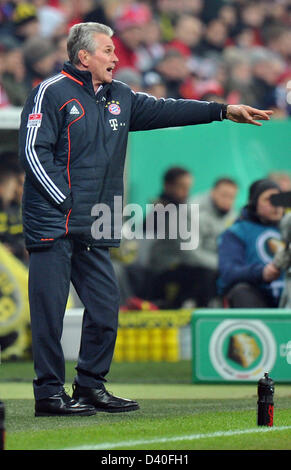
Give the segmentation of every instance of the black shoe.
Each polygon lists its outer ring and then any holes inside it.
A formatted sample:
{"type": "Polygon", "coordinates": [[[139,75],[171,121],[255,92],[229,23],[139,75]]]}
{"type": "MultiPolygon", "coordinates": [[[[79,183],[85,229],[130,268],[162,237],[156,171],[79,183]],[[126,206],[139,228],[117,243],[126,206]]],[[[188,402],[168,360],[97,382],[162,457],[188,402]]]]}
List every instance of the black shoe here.
{"type": "Polygon", "coordinates": [[[65,391],[62,391],[50,397],[40,400],[36,400],[35,405],[35,417],[46,416],[66,416],[70,415],[81,416],[90,416],[96,414],[96,411],[94,407],[89,405],[79,403],[75,400],[65,393],[65,391]]]}
{"type": "Polygon", "coordinates": [[[83,387],[74,382],[73,387],[73,398],[80,403],[89,404],[94,406],[97,411],[101,411],[114,413],[131,411],[138,410],[139,406],[137,402],[133,400],[125,399],[115,396],[110,393],[105,389],[104,385],[101,385],[100,388],[95,388],[83,387]]]}

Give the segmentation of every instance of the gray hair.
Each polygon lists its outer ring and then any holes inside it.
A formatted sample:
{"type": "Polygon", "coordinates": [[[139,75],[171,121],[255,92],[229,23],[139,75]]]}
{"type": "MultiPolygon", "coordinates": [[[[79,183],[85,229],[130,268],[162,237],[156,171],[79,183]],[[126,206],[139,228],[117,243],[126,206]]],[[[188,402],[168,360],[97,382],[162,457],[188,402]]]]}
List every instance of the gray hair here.
{"type": "Polygon", "coordinates": [[[71,27],[68,38],[67,43],[67,48],[68,56],[70,61],[73,65],[77,65],[79,63],[79,59],[78,55],[79,51],[83,49],[91,53],[95,52],[96,46],[96,40],[93,35],[99,33],[112,37],[114,33],[110,27],[100,23],[90,22],[85,23],[80,23],[75,25],[71,27]]]}

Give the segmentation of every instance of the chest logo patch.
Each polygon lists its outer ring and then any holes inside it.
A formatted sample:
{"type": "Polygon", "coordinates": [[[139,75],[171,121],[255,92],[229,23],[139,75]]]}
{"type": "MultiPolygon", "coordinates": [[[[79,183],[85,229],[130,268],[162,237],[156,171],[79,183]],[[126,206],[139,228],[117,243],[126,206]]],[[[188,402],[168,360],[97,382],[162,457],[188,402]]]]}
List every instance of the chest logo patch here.
{"type": "Polygon", "coordinates": [[[115,101],[113,102],[109,102],[106,106],[111,114],[115,115],[119,115],[121,111],[121,109],[119,105],[119,102],[115,102],[115,101]]]}
{"type": "Polygon", "coordinates": [[[42,113],[37,113],[33,114],[29,114],[28,119],[27,127],[39,127],[41,126],[42,118],[42,113]]]}
{"type": "Polygon", "coordinates": [[[70,113],[72,115],[79,115],[80,113],[76,106],[75,105],[71,108],[70,113]]]}

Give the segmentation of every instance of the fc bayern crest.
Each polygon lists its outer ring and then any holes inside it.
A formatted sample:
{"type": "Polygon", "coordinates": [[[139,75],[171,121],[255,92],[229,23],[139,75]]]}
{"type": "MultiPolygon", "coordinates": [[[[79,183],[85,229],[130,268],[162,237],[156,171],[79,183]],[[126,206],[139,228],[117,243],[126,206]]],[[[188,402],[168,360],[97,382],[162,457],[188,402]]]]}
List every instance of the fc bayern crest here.
{"type": "Polygon", "coordinates": [[[113,103],[109,105],[108,109],[111,114],[115,115],[119,115],[121,111],[121,109],[119,105],[115,103],[113,103]]]}

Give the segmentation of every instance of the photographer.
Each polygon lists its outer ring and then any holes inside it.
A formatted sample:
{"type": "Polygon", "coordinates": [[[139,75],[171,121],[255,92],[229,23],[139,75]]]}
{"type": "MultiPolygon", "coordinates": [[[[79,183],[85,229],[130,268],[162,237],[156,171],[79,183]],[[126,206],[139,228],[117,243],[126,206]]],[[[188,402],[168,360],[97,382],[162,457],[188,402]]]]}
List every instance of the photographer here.
{"type": "MultiPolygon", "coordinates": [[[[275,256],[274,261],[274,265],[285,272],[285,283],[283,291],[280,299],[279,308],[291,308],[291,212],[287,212],[281,221],[280,226],[282,238],[284,241],[284,246],[275,256]]],[[[291,207],[291,192],[288,192],[289,202],[286,197],[287,193],[284,194],[285,198],[285,201],[283,201],[278,198],[271,202],[275,204],[279,203],[286,206],[291,207]]]]}
{"type": "Polygon", "coordinates": [[[222,234],[219,240],[219,269],[218,290],[232,308],[277,308],[284,285],[284,274],[281,270],[281,266],[276,264],[274,257],[283,245],[279,228],[279,224],[283,216],[283,208],[272,204],[270,200],[271,196],[280,193],[280,187],[274,182],[267,179],[254,181],[250,188],[248,205],[243,208],[240,218],[227,230],[222,234]]]}

